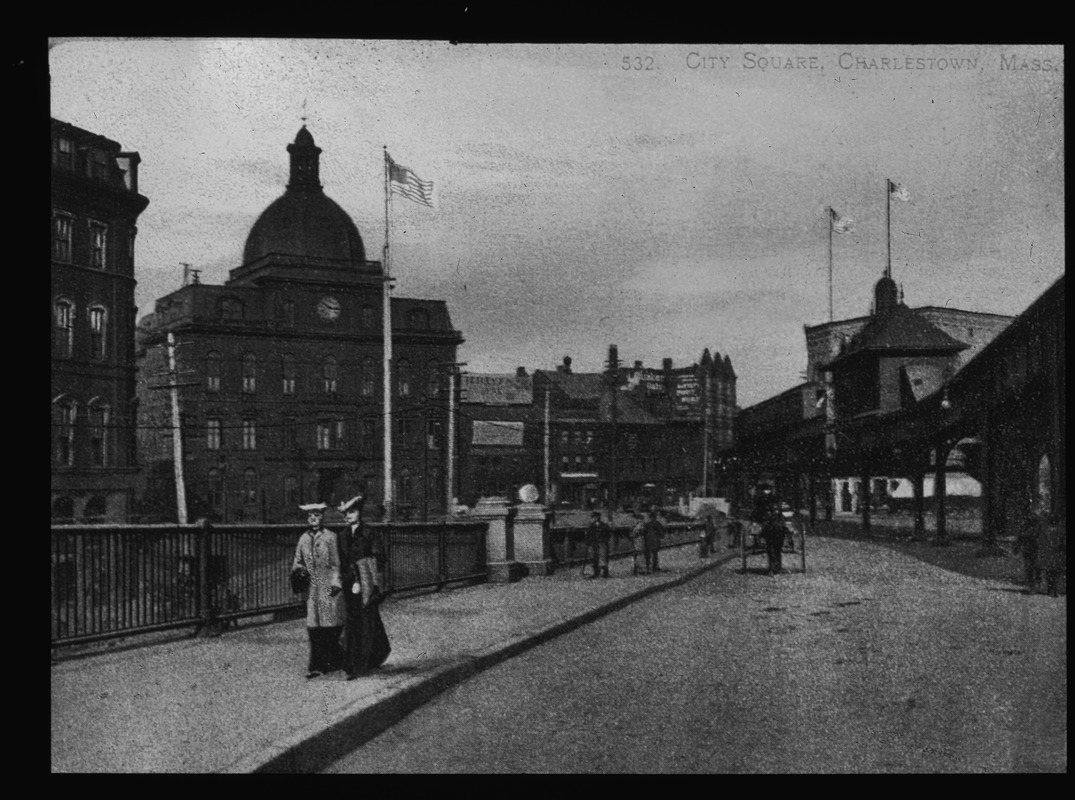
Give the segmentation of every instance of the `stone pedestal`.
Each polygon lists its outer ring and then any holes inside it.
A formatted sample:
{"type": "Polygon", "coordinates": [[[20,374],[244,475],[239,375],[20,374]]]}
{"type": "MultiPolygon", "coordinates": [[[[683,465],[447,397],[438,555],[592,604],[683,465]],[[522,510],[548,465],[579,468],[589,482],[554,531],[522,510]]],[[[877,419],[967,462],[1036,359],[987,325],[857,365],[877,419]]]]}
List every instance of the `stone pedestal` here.
{"type": "Polygon", "coordinates": [[[489,582],[507,582],[518,580],[520,569],[514,558],[514,546],[510,521],[513,510],[509,507],[507,499],[502,497],[480,498],[473,510],[471,517],[488,523],[486,539],[487,574],[489,582]]]}
{"type": "Polygon", "coordinates": [[[513,523],[514,533],[514,559],[521,564],[527,574],[533,576],[551,575],[554,570],[552,558],[550,532],[552,513],[545,507],[538,503],[523,503],[516,505],[513,523]]]}

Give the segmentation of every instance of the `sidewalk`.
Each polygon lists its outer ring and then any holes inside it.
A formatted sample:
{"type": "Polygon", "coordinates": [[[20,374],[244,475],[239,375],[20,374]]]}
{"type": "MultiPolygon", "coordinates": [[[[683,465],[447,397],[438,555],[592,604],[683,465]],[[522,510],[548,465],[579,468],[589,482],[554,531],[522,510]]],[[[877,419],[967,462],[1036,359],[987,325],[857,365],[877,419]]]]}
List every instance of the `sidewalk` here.
{"type": "Polygon", "coordinates": [[[52,772],[305,772],[318,770],[388,727],[442,691],[503,660],[662,589],[683,583],[739,554],[718,544],[716,556],[701,561],[696,542],[661,551],[662,574],[632,577],[630,557],[612,560],[609,580],[584,578],[579,567],[565,567],[552,576],[505,584],[485,584],[386,602],[381,611],[394,650],[378,673],[347,682],[341,672],[306,681],[307,636],[303,619],[230,631],[217,638],[195,638],[60,662],[52,665],[52,772]]]}

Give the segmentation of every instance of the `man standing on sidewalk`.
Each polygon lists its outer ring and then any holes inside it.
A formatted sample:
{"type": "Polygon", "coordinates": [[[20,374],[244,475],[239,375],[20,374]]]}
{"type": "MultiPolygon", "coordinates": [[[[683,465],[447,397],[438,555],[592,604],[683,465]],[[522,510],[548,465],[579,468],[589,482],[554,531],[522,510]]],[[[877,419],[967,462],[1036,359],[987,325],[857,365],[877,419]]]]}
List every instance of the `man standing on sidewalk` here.
{"type": "Polygon", "coordinates": [[[612,529],[601,517],[601,511],[593,511],[591,523],[587,530],[587,538],[590,549],[593,569],[592,578],[609,578],[608,566],[610,542],[612,529]]]}
{"type": "Polygon", "coordinates": [[[658,555],[660,544],[664,534],[664,527],[658,520],[658,512],[656,508],[650,510],[650,519],[645,524],[643,530],[646,565],[648,571],[653,573],[660,572],[658,555]]]}
{"type": "Polygon", "coordinates": [[[782,573],[782,552],[786,531],[781,505],[773,494],[771,484],[760,484],[755,499],[753,521],[761,525],[761,535],[765,542],[768,559],[768,574],[773,575],[782,573]]]}
{"type": "Polygon", "coordinates": [[[336,534],[322,526],[326,503],[299,505],[301,510],[306,512],[310,528],[302,534],[297,545],[291,571],[305,571],[309,581],[306,593],[307,614],[306,619],[309,641],[308,679],[340,668],[341,657],[339,639],[346,612],[343,599],[338,542],[336,534]]]}

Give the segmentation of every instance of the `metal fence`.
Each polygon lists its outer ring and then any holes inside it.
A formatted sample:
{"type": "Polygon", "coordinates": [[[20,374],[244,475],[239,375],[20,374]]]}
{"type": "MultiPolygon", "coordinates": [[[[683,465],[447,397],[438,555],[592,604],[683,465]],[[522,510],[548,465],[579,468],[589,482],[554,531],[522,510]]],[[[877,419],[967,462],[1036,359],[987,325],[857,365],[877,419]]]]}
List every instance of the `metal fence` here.
{"type": "MultiPolygon", "coordinates": [[[[51,638],[53,645],[78,643],[187,626],[206,626],[218,622],[298,608],[301,602],[290,590],[289,575],[296,544],[305,525],[223,525],[203,528],[196,525],[148,525],[130,526],[86,525],[51,527],[51,638]]],[[[387,554],[386,577],[388,592],[442,586],[452,582],[484,580],[486,574],[485,523],[370,524],[370,529],[383,533],[387,554]]]]}
{"type": "MultiPolygon", "coordinates": [[[[587,541],[587,528],[582,527],[551,528],[551,541],[552,557],[555,563],[564,564],[576,564],[586,562],[590,557],[587,541]]],[[[665,536],[662,543],[662,547],[678,546],[698,541],[701,531],[705,528],[703,523],[678,523],[674,522],[665,524],[665,536]]],[[[617,527],[612,530],[609,553],[610,558],[627,556],[633,554],[633,546],[630,527],[617,527]]]]}

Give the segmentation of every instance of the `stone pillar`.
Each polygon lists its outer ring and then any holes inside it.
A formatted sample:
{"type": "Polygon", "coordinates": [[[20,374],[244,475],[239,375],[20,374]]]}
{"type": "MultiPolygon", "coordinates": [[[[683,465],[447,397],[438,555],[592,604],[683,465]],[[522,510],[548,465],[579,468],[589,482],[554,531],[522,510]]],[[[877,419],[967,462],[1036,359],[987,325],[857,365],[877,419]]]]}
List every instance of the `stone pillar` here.
{"type": "Polygon", "coordinates": [[[514,546],[509,518],[512,510],[508,505],[507,499],[502,497],[480,498],[472,513],[472,517],[487,523],[488,527],[486,537],[487,575],[489,582],[508,582],[519,579],[518,568],[514,559],[514,546]]]}
{"type": "Polygon", "coordinates": [[[551,554],[551,546],[550,531],[552,512],[540,504],[522,502],[516,506],[513,522],[514,558],[524,569],[525,574],[533,576],[551,575],[554,570],[551,554]]]}
{"type": "Polygon", "coordinates": [[[932,543],[937,546],[946,546],[950,544],[947,531],[946,506],[946,461],[951,448],[947,442],[943,441],[936,444],[935,449],[935,471],[934,494],[936,528],[935,537],[932,543]]]}

